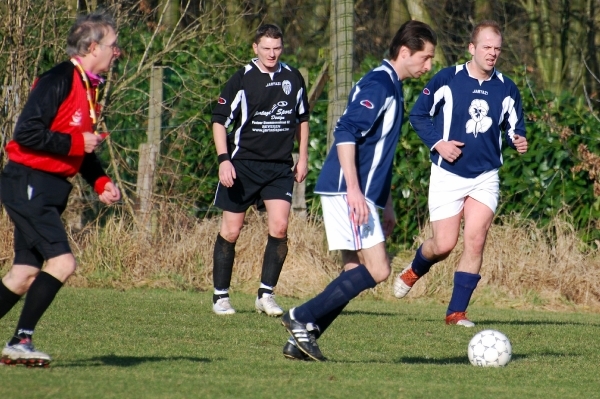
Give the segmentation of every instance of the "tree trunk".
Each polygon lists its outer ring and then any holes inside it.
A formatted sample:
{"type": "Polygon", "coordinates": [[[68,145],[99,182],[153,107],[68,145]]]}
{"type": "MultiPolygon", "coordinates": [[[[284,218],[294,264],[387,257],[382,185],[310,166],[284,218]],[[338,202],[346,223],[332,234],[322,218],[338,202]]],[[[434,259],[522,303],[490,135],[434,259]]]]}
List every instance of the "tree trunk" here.
{"type": "Polygon", "coordinates": [[[78,5],[79,1],[77,0],[64,0],[65,6],[66,6],[68,15],[70,19],[74,19],[77,15],[79,10],[78,5]]]}
{"type": "Polygon", "coordinates": [[[180,15],[179,8],[180,0],[160,0],[158,7],[159,17],[162,21],[161,20],[161,24],[168,29],[171,30],[177,27],[179,21],[180,15]]]}
{"type": "Polygon", "coordinates": [[[410,15],[407,8],[404,0],[390,0],[389,13],[389,31],[390,37],[394,37],[399,28],[402,24],[410,19],[410,15]]]}
{"type": "MultiPolygon", "coordinates": [[[[431,17],[425,5],[425,0],[406,0],[407,8],[410,14],[410,18],[416,20],[426,23],[433,27],[434,25],[431,17]]],[[[447,60],[443,51],[442,47],[438,45],[435,50],[435,57],[434,61],[441,64],[445,66],[447,64],[447,60]]],[[[437,32],[438,36],[439,36],[441,32],[437,32]]]]}
{"type": "MultiPolygon", "coordinates": [[[[265,4],[265,9],[267,16],[267,20],[272,20],[277,17],[276,16],[280,15],[285,4],[285,0],[263,0],[265,4]]],[[[280,28],[284,29],[284,27],[280,28]]]]}
{"type": "Polygon", "coordinates": [[[474,5],[474,21],[476,24],[484,20],[492,19],[493,14],[492,3],[488,0],[475,0],[474,5]]]}
{"type": "MultiPolygon", "coordinates": [[[[592,0],[587,0],[586,9],[585,27],[586,31],[586,45],[587,49],[584,56],[589,70],[584,72],[586,77],[591,75],[600,76],[600,70],[596,48],[596,38],[598,34],[598,30],[596,28],[595,19],[597,18],[596,9],[596,3],[592,0]]],[[[600,82],[592,78],[584,78],[584,83],[589,93],[596,93],[600,82]]]]}
{"type": "Polygon", "coordinates": [[[354,17],[353,0],[331,0],[330,31],[331,65],[330,72],[331,80],[329,88],[328,125],[327,131],[328,137],[327,143],[329,151],[333,143],[333,131],[338,120],[345,108],[348,96],[352,86],[353,44],[353,32],[354,28],[353,23],[354,17]]]}
{"type": "Polygon", "coordinates": [[[227,32],[235,39],[241,38],[247,33],[243,18],[242,19],[243,11],[238,0],[226,0],[226,18],[227,32]]]}

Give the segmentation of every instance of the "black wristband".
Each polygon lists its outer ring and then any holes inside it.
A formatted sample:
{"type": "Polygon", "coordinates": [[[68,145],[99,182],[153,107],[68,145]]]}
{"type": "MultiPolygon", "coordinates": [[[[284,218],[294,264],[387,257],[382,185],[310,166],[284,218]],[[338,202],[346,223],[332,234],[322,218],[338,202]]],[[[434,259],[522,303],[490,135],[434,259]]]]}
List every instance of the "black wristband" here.
{"type": "Polygon", "coordinates": [[[230,161],[230,157],[228,153],[218,154],[218,163],[220,164],[225,161],[230,161]]]}

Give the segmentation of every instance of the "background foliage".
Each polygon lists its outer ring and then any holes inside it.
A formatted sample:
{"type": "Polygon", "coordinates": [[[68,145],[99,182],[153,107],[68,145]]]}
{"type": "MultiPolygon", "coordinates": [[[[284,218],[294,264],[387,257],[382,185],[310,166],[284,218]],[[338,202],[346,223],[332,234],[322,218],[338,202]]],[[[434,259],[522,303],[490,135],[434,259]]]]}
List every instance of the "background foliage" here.
{"type": "MultiPolygon", "coordinates": [[[[210,206],[217,181],[217,169],[210,126],[210,112],[221,88],[234,71],[244,65],[253,55],[250,48],[251,31],[262,21],[280,23],[286,34],[286,45],[283,61],[308,68],[309,88],[328,57],[328,2],[312,0],[279,1],[125,1],[107,0],[89,1],[51,0],[36,2],[9,0],[0,5],[0,63],[1,101],[4,107],[0,115],[3,145],[10,139],[16,118],[35,76],[65,58],[65,37],[76,13],[100,6],[112,12],[118,20],[120,42],[124,55],[109,74],[103,101],[105,107],[103,117],[111,132],[111,138],[100,151],[110,175],[116,177],[125,195],[122,208],[136,214],[139,146],[146,141],[150,70],[163,67],[164,83],[161,150],[156,175],[154,201],[158,210],[163,202],[175,205],[189,214],[202,217],[214,215],[216,210],[210,206]]],[[[528,3],[544,9],[546,1],[470,1],[459,8],[451,1],[433,2],[425,0],[412,2],[411,7],[420,6],[438,33],[443,56],[436,68],[464,60],[468,34],[475,20],[483,16],[499,20],[505,27],[505,50],[500,69],[517,83],[523,97],[530,150],[522,157],[508,147],[504,152],[505,165],[501,170],[502,196],[498,215],[519,215],[544,225],[558,214],[567,213],[586,244],[597,244],[599,239],[600,199],[598,148],[600,122],[595,116],[595,81],[591,73],[565,74],[562,80],[550,80],[533,46],[537,43],[534,28],[542,22],[542,13],[536,21],[525,19],[528,3]]],[[[409,125],[405,122],[394,168],[393,190],[398,221],[392,244],[409,248],[427,220],[428,152],[409,125]]],[[[407,16],[401,13],[398,21],[392,14],[395,6],[409,3],[380,0],[354,3],[354,81],[381,61],[396,23],[407,16]]],[[[309,215],[319,218],[320,208],[311,192],[327,150],[327,98],[325,94],[318,99],[311,117],[310,170],[306,183],[309,215]]],[[[563,15],[565,43],[575,45],[581,27],[572,21],[578,17],[588,22],[588,39],[594,31],[597,14],[595,0],[588,9],[580,8],[580,2],[573,2],[568,10],[555,5],[545,10],[553,16],[549,21],[558,26],[557,18],[563,15]]],[[[101,208],[85,186],[76,181],[78,195],[74,195],[74,212],[84,212],[87,221],[95,220],[101,208]]],[[[405,82],[406,112],[410,110],[430,74],[419,79],[405,82]]],[[[596,64],[590,53],[582,46],[578,66],[596,64]]],[[[565,48],[561,59],[566,66],[575,64],[565,48]]]]}

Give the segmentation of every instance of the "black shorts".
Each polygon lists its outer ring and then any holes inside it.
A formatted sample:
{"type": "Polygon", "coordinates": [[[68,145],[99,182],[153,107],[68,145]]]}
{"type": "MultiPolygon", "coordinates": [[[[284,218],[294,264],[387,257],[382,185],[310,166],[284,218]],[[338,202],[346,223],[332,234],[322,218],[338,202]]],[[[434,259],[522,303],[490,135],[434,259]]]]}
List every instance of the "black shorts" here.
{"type": "Polygon", "coordinates": [[[239,213],[244,212],[251,206],[256,204],[260,209],[263,201],[277,199],[292,202],[292,195],[294,183],[294,174],[291,165],[286,163],[248,160],[231,160],[237,174],[233,186],[229,188],[219,183],[215,196],[214,205],[225,211],[239,213]]]}
{"type": "Polygon", "coordinates": [[[65,210],[72,185],[66,178],[33,169],[23,165],[12,162],[8,162],[1,174],[0,181],[0,199],[5,209],[15,226],[14,235],[15,264],[24,264],[42,268],[43,261],[66,253],[71,253],[67,235],[60,216],[65,210]]]}

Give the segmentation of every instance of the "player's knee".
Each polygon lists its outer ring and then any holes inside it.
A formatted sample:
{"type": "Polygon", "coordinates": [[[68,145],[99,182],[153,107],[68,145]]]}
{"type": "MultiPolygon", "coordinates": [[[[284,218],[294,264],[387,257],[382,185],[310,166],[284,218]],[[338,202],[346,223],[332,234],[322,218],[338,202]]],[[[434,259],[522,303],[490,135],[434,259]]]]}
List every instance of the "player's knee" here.
{"type": "Polygon", "coordinates": [[[278,238],[282,238],[286,237],[287,233],[288,225],[287,221],[281,221],[274,223],[270,224],[269,229],[269,234],[274,237],[278,238]]]}
{"type": "Polygon", "coordinates": [[[435,255],[437,258],[446,258],[452,251],[456,245],[457,244],[457,240],[436,240],[435,243],[434,249],[435,255]]]}
{"type": "Polygon", "coordinates": [[[231,243],[235,243],[239,237],[239,236],[241,232],[241,228],[238,228],[234,229],[228,229],[225,231],[221,231],[220,233],[222,237],[223,238],[227,241],[231,243]]]}
{"type": "Polygon", "coordinates": [[[60,266],[59,271],[60,269],[60,274],[56,277],[60,280],[64,282],[65,281],[76,271],[77,265],[75,259],[71,259],[73,260],[67,260],[63,263],[60,266]]]}
{"type": "Polygon", "coordinates": [[[66,254],[55,258],[49,259],[45,268],[44,267],[44,271],[53,276],[62,282],[64,282],[76,271],[77,265],[75,258],[72,254],[66,254]]]}

